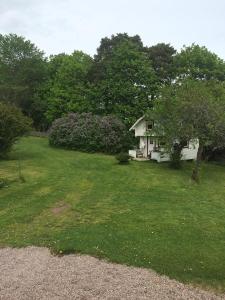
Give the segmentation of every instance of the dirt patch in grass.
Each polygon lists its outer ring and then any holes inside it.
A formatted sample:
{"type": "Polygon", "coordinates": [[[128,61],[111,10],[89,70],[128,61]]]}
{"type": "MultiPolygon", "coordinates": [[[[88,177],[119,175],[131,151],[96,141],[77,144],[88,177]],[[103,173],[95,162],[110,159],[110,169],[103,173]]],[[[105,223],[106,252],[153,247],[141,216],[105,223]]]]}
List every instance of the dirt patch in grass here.
{"type": "Polygon", "coordinates": [[[62,200],[58,202],[57,201],[57,205],[55,207],[51,208],[51,212],[55,215],[58,216],[56,215],[60,215],[67,211],[71,208],[71,205],[67,203],[66,203],[62,200]]]}

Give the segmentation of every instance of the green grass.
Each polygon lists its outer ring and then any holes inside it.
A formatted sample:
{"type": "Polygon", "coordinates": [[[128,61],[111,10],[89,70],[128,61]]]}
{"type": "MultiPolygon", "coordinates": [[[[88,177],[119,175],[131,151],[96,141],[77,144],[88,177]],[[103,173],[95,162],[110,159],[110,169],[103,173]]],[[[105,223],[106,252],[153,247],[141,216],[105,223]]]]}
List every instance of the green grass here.
{"type": "Polygon", "coordinates": [[[0,189],[0,245],[20,247],[29,245],[46,246],[57,252],[67,253],[74,252],[80,252],[106,258],[112,261],[125,264],[150,268],[184,282],[188,282],[221,291],[225,291],[225,167],[206,163],[202,167],[202,179],[199,185],[193,183],[190,179],[192,163],[186,163],[184,169],[179,171],[169,169],[167,164],[159,164],[152,162],[132,162],[128,165],[118,165],[114,157],[100,154],[89,154],[59,149],[50,148],[47,139],[29,137],[21,140],[16,146],[9,160],[0,162],[0,178],[6,179],[8,186],[0,189]],[[24,184],[19,180],[18,167],[18,160],[20,156],[22,173],[25,179],[24,184]]]}

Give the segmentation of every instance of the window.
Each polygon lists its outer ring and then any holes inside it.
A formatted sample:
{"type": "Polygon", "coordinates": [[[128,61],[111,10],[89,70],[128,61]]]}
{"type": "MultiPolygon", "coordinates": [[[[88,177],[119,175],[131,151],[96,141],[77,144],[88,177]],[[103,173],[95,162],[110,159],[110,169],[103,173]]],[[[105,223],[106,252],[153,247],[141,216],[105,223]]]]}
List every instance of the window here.
{"type": "Polygon", "coordinates": [[[186,140],[182,142],[182,146],[185,148],[189,148],[189,142],[186,140]]]}
{"type": "Polygon", "coordinates": [[[153,128],[153,122],[149,122],[148,124],[147,122],[147,130],[152,130],[153,128]]]}
{"type": "Polygon", "coordinates": [[[152,140],[150,137],[149,144],[153,145],[151,144],[154,144],[153,138],[152,140]]]}

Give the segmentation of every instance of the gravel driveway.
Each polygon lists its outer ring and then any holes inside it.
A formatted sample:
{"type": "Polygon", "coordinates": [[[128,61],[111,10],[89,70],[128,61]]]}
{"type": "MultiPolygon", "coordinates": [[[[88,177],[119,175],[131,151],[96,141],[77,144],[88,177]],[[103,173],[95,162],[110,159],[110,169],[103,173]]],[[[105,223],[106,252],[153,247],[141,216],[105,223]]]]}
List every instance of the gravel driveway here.
{"type": "Polygon", "coordinates": [[[0,299],[9,300],[20,300],[47,299],[51,300],[82,299],[143,299],[159,300],[172,299],[225,299],[225,297],[219,297],[205,291],[198,290],[170,279],[164,276],[159,276],[155,272],[144,269],[124,266],[110,263],[85,255],[68,255],[60,257],[51,255],[48,249],[44,248],[28,247],[29,248],[16,249],[8,248],[0,249],[0,299]]]}

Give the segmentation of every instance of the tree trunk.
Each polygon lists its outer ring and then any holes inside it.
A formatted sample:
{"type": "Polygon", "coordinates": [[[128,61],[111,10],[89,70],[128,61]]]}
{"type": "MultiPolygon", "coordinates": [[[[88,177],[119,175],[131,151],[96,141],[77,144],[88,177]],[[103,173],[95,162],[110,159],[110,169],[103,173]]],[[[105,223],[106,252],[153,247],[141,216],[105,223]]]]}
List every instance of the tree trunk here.
{"type": "Polygon", "coordinates": [[[192,179],[198,183],[199,183],[199,171],[202,158],[203,148],[203,146],[200,142],[197,154],[197,156],[195,164],[195,168],[193,170],[192,175],[192,179]]]}

